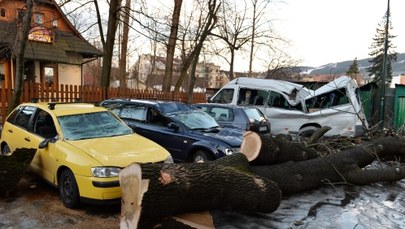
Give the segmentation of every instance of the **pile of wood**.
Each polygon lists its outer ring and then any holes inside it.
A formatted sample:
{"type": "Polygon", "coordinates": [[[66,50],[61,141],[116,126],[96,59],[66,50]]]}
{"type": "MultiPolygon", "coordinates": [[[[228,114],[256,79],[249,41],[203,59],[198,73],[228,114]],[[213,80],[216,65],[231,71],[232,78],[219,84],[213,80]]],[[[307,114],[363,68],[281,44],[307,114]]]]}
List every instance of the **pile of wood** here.
{"type": "Polygon", "coordinates": [[[384,181],[397,181],[405,178],[405,167],[398,164],[394,166],[375,169],[370,169],[366,167],[379,158],[398,157],[405,157],[405,141],[397,137],[383,137],[335,152],[325,153],[317,151],[303,143],[294,143],[283,137],[265,138],[249,131],[245,136],[240,153],[205,163],[163,164],[132,164],[120,172],[120,183],[122,191],[121,220],[121,228],[152,228],[156,227],[169,228],[183,228],[202,227],[201,223],[195,226],[198,217],[193,216],[191,221],[186,213],[200,212],[216,209],[232,209],[236,211],[269,213],[275,211],[279,206],[282,196],[317,188],[326,184],[355,184],[360,185],[384,181]]]}

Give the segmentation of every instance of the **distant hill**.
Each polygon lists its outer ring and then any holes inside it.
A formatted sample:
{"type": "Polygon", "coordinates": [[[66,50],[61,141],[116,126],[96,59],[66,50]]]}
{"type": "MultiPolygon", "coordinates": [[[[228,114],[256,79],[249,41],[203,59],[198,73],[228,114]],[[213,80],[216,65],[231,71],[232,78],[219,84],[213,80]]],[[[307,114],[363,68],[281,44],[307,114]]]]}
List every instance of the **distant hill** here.
{"type": "MultiPolygon", "coordinates": [[[[353,62],[353,60],[350,60],[346,61],[326,64],[319,67],[301,67],[301,69],[305,72],[310,75],[336,74],[340,74],[345,73],[353,62]]],[[[397,55],[397,62],[393,63],[392,64],[393,77],[405,73],[405,53],[401,53],[397,55]]],[[[357,60],[358,66],[363,76],[367,76],[368,74],[366,69],[371,66],[369,60],[371,60],[371,58],[368,58],[364,59],[359,59],[357,60]]]]}

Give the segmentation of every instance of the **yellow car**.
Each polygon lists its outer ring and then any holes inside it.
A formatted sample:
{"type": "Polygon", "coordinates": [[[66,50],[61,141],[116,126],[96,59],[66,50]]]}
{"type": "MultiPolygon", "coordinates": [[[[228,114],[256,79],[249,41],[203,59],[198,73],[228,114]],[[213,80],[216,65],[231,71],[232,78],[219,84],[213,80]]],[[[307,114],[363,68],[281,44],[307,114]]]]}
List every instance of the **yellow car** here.
{"type": "Polygon", "coordinates": [[[30,165],[31,170],[58,188],[61,199],[66,207],[75,208],[82,202],[119,202],[121,195],[118,176],[121,169],[134,162],[139,163],[173,163],[172,158],[168,151],[156,143],[135,133],[115,115],[104,108],[84,103],[33,103],[20,104],[7,118],[4,124],[0,141],[1,153],[5,155],[11,153],[18,148],[35,148],[37,151],[30,165]]]}

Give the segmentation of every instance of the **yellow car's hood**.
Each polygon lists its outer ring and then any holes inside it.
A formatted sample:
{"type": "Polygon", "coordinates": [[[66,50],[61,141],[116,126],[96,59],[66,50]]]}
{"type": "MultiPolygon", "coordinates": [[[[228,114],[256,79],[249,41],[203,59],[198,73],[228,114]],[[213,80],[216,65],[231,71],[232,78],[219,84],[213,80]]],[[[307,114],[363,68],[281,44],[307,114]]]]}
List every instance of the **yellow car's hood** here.
{"type": "Polygon", "coordinates": [[[170,154],[166,149],[156,143],[137,134],[131,134],[127,135],[104,138],[88,139],[72,141],[67,141],[72,145],[87,153],[102,164],[108,166],[114,166],[125,167],[134,162],[139,163],[151,163],[164,161],[170,154]]]}

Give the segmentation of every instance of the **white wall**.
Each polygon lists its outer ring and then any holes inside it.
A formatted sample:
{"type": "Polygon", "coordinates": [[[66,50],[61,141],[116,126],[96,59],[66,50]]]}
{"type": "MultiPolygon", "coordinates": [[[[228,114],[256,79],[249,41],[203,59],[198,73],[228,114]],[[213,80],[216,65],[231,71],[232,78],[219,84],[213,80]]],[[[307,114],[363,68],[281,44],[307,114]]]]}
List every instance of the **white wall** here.
{"type": "Polygon", "coordinates": [[[77,85],[81,85],[82,83],[81,70],[81,66],[79,65],[75,65],[59,64],[58,66],[59,84],[77,85]]]}

